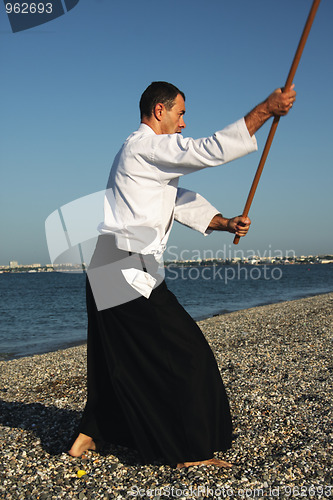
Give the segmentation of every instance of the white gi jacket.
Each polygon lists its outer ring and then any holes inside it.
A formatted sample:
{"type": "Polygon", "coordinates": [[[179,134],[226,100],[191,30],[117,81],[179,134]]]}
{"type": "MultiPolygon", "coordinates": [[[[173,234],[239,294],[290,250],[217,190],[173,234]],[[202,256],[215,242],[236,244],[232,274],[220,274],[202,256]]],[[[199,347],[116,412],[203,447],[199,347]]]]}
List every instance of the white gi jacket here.
{"type": "MultiPolygon", "coordinates": [[[[179,177],[207,167],[213,167],[226,163],[256,150],[257,144],[255,137],[251,137],[246,126],[244,118],[209,137],[198,139],[186,138],[179,134],[156,134],[147,124],[141,124],[138,130],[130,135],[115,158],[110,174],[104,202],[104,222],[98,227],[101,234],[111,233],[115,235],[117,247],[122,250],[144,254],[154,254],[157,258],[163,254],[172,226],[174,219],[204,234],[210,234],[207,228],[212,218],[220,212],[199,194],[178,187],[179,177]]],[[[152,288],[151,284],[144,285],[147,277],[141,276],[145,282],[137,285],[143,295],[148,296],[152,288]],[[147,294],[142,292],[142,287],[146,290],[147,294]]],[[[139,278],[135,272],[131,278],[127,270],[126,280],[135,288],[135,280],[139,278]]]]}

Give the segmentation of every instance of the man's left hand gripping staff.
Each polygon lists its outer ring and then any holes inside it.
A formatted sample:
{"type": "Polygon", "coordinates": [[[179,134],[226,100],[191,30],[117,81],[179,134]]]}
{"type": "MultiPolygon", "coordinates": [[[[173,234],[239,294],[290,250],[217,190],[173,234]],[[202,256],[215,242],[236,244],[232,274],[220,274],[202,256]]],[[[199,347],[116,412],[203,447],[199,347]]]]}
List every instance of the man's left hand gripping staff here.
{"type": "Polygon", "coordinates": [[[207,229],[212,230],[223,231],[227,231],[235,234],[240,237],[242,237],[246,235],[250,227],[251,221],[248,217],[239,216],[228,219],[223,217],[223,216],[219,214],[214,216],[209,225],[207,229]]]}

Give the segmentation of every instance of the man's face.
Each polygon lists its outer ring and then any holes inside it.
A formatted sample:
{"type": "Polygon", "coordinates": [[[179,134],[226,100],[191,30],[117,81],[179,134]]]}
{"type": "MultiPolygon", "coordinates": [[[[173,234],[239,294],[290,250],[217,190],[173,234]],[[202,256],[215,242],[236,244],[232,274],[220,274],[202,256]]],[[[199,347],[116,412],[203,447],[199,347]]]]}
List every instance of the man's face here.
{"type": "Polygon", "coordinates": [[[161,134],[168,134],[181,133],[186,126],[183,117],[185,113],[185,103],[183,98],[179,93],[175,99],[173,107],[168,111],[165,107],[161,123],[161,134]]]}

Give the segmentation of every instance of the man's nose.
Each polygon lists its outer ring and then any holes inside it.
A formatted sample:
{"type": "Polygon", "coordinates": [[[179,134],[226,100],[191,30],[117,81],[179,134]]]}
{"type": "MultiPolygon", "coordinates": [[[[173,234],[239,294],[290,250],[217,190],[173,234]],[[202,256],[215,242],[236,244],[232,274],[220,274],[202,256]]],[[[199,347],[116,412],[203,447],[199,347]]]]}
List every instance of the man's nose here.
{"type": "Polygon", "coordinates": [[[181,128],[185,128],[186,126],[185,122],[184,121],[183,117],[182,116],[179,124],[181,128]]]}

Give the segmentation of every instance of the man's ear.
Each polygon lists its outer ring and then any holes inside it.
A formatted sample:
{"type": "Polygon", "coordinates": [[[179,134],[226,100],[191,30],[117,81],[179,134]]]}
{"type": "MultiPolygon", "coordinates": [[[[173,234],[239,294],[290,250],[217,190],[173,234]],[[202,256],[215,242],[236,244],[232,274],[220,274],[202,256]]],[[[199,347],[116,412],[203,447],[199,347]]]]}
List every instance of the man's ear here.
{"type": "Polygon", "coordinates": [[[161,121],[163,115],[165,110],[165,106],[161,103],[157,103],[154,108],[154,111],[153,111],[155,118],[159,121],[161,121]]]}

